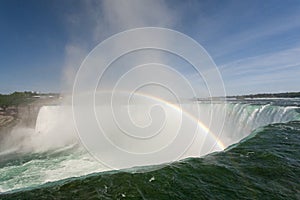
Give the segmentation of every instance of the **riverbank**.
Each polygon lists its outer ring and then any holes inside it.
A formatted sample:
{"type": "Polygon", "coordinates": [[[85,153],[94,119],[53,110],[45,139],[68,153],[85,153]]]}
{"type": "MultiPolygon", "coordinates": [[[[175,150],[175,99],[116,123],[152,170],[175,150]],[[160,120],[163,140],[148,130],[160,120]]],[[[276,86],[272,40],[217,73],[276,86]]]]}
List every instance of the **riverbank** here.
{"type": "Polygon", "coordinates": [[[34,127],[35,123],[40,107],[47,105],[54,105],[59,103],[61,99],[60,95],[51,93],[52,94],[39,94],[32,92],[15,92],[11,94],[5,94],[7,95],[0,94],[0,133],[1,135],[6,132],[9,132],[13,127],[17,125],[21,125],[27,127],[34,127]]]}

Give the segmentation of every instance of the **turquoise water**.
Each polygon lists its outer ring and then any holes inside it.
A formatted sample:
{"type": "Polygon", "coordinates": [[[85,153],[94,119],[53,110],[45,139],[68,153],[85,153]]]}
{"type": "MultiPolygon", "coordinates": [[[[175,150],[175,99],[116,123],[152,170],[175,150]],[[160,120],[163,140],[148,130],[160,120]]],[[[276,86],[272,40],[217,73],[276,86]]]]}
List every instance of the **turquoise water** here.
{"type": "MultiPolygon", "coordinates": [[[[76,146],[71,147],[57,151],[50,151],[45,153],[25,154],[19,154],[11,155],[0,161],[0,189],[4,190],[0,195],[0,199],[172,199],[300,199],[300,121],[289,121],[284,123],[275,123],[257,128],[249,135],[241,141],[230,146],[222,152],[216,152],[201,158],[191,158],[158,166],[152,166],[120,171],[97,172],[101,167],[76,146]]],[[[274,114],[274,108],[278,105],[272,105],[263,112],[266,116],[274,114]]],[[[247,113],[257,112],[257,104],[252,107],[244,107],[247,113]]],[[[299,119],[296,112],[291,114],[295,120],[299,119]]],[[[257,113],[255,117],[261,117],[257,113]]]]}

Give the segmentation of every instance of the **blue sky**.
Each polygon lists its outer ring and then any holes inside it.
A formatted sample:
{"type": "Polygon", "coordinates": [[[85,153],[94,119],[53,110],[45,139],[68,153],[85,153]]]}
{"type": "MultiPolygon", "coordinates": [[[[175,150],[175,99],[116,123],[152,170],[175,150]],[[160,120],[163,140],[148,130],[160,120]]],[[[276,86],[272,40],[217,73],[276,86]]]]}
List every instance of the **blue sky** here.
{"type": "Polygon", "coordinates": [[[216,63],[222,75],[226,88],[227,94],[242,94],[268,92],[300,91],[300,1],[295,0],[235,1],[161,1],[80,1],[58,0],[48,1],[28,0],[24,1],[12,0],[0,0],[0,93],[9,93],[15,91],[32,90],[46,92],[57,92],[64,91],[78,68],[82,60],[92,48],[111,35],[130,28],[146,26],[158,26],[170,28],[183,32],[198,41],[209,53],[216,63]]]}

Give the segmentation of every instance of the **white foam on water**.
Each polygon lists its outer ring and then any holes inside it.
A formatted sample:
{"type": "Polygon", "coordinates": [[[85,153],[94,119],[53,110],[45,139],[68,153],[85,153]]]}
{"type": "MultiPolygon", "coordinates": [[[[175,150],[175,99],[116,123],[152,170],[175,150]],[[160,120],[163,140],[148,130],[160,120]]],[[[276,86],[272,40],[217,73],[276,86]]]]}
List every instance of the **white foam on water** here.
{"type": "MultiPolygon", "coordinates": [[[[71,117],[71,111],[70,107],[62,106],[43,106],[39,113],[35,129],[21,128],[15,130],[5,139],[7,150],[2,151],[0,155],[7,155],[12,152],[16,151],[28,153],[37,153],[41,155],[40,158],[34,158],[20,165],[8,165],[0,168],[0,179],[1,185],[0,192],[10,191],[10,190],[36,186],[47,182],[60,180],[71,177],[77,177],[96,172],[105,171],[109,169],[97,161],[84,149],[79,145],[77,136],[74,130],[74,123],[71,117]],[[44,155],[43,152],[49,152],[44,155]]],[[[202,114],[199,119],[204,124],[209,123],[210,109],[217,113],[221,113],[220,110],[226,109],[226,120],[225,124],[218,124],[220,116],[214,115],[211,125],[207,124],[211,131],[217,135],[216,131],[223,127],[222,131],[219,135],[219,138],[225,146],[235,143],[250,134],[254,129],[271,123],[284,122],[300,119],[299,114],[295,111],[296,107],[285,107],[266,105],[232,104],[230,103],[220,104],[200,104],[200,110],[202,114]]],[[[190,113],[192,117],[194,113],[190,113]]],[[[188,154],[187,157],[193,154],[188,154]]]]}

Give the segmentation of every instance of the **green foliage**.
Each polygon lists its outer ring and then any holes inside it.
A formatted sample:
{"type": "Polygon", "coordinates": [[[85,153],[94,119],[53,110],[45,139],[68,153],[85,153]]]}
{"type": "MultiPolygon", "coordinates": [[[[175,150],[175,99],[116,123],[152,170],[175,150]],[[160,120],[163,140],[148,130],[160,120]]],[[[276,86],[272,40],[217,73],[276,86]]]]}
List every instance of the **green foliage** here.
{"type": "Polygon", "coordinates": [[[30,92],[24,91],[26,92],[15,92],[11,94],[6,95],[0,94],[0,107],[4,108],[5,109],[10,106],[17,106],[23,103],[31,102],[33,100],[33,96],[37,94],[36,93],[30,92]]]}
{"type": "Polygon", "coordinates": [[[228,96],[231,97],[235,97],[239,99],[248,98],[300,98],[300,92],[289,92],[285,93],[276,93],[272,94],[272,93],[254,94],[249,95],[235,96],[228,96]]]}

